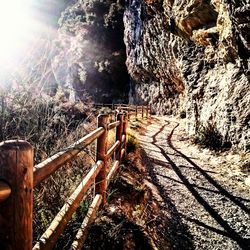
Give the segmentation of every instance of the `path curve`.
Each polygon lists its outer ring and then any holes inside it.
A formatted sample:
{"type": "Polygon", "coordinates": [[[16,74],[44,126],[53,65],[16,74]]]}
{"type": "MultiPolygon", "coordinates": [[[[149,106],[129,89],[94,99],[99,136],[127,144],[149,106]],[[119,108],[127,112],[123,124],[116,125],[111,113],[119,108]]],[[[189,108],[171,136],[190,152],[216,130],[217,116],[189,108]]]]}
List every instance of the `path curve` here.
{"type": "Polygon", "coordinates": [[[155,119],[151,122],[145,122],[144,127],[146,129],[139,137],[140,144],[145,153],[144,157],[144,162],[150,174],[151,179],[163,197],[162,209],[169,220],[169,227],[165,228],[162,234],[168,237],[170,242],[169,246],[162,247],[162,249],[225,249],[229,250],[242,249],[250,249],[250,206],[249,189],[239,181],[228,178],[227,173],[228,169],[222,168],[219,163],[215,165],[213,161],[204,162],[204,156],[199,154],[199,152],[188,143],[188,138],[185,134],[184,129],[174,118],[167,118],[155,119]]]}

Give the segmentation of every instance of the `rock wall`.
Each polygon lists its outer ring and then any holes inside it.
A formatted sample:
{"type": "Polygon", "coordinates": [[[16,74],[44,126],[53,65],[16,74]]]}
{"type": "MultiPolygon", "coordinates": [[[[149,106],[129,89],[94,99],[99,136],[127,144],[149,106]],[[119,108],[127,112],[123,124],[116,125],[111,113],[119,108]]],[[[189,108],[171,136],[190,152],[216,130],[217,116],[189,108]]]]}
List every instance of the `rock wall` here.
{"type": "Polygon", "coordinates": [[[58,39],[54,43],[54,55],[52,65],[53,71],[58,84],[65,93],[66,97],[73,101],[78,100],[87,101],[90,95],[94,101],[99,103],[126,102],[128,99],[129,77],[125,63],[126,57],[125,45],[123,41],[123,35],[124,31],[123,18],[124,7],[120,0],[109,0],[105,1],[99,0],[72,0],[71,3],[63,13],[59,22],[60,25],[58,39]]]}
{"type": "Polygon", "coordinates": [[[189,1],[175,0],[127,0],[124,16],[125,30],[125,41],[127,49],[127,67],[132,79],[131,96],[130,100],[134,102],[151,102],[156,112],[164,114],[176,114],[185,111],[187,118],[187,129],[190,134],[195,134],[200,128],[209,124],[219,131],[224,141],[230,143],[239,149],[250,150],[250,85],[249,81],[250,29],[250,0],[241,1],[231,0],[193,0],[189,1]]]}

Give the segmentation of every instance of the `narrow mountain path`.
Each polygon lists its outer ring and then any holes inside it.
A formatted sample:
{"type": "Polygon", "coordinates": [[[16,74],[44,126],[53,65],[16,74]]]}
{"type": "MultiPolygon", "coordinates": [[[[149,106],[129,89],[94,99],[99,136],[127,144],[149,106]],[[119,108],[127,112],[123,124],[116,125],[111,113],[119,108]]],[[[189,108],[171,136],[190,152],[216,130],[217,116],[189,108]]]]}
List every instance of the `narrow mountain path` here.
{"type": "Polygon", "coordinates": [[[162,231],[163,236],[168,237],[171,245],[160,248],[165,249],[225,249],[229,250],[242,249],[250,249],[250,202],[249,187],[244,184],[244,177],[234,165],[230,166],[230,161],[239,155],[231,155],[231,157],[224,155],[217,156],[212,154],[209,150],[202,150],[190,143],[184,129],[184,123],[168,117],[156,118],[151,121],[145,121],[138,139],[145,154],[143,158],[149,172],[150,178],[153,183],[157,188],[163,199],[161,207],[169,221],[169,226],[162,231]]]}

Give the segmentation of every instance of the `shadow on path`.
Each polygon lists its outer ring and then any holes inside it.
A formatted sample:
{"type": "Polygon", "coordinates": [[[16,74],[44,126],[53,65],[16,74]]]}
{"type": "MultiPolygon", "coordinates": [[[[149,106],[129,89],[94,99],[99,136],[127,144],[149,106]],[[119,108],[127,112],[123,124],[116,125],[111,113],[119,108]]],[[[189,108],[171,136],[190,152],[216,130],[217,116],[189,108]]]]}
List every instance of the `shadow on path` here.
{"type": "MultiPolygon", "coordinates": [[[[191,221],[212,231],[217,233],[228,237],[236,242],[243,249],[249,249],[250,241],[242,237],[230,226],[228,222],[224,220],[221,216],[200,194],[189,181],[180,169],[186,166],[177,166],[173,160],[169,156],[161,146],[157,145],[157,136],[162,133],[167,124],[166,124],[160,128],[159,131],[152,136],[153,141],[152,144],[160,150],[162,155],[169,162],[165,166],[171,165],[172,168],[180,179],[182,184],[188,189],[195,198],[204,208],[217,222],[225,231],[220,230],[207,225],[206,224],[195,219],[187,218],[186,219],[191,221]]],[[[172,238],[174,242],[173,244],[181,244],[176,248],[173,249],[192,249],[193,245],[192,244],[190,235],[187,233],[187,229],[183,223],[181,223],[181,219],[182,215],[179,214],[174,204],[164,191],[164,187],[158,182],[157,177],[153,169],[153,166],[150,166],[149,170],[155,184],[164,198],[166,203],[169,207],[170,211],[172,211],[172,215],[176,217],[176,222],[173,223],[173,231],[169,230],[173,234],[172,238]],[[174,230],[178,229],[175,235],[174,230]]],[[[238,206],[247,213],[249,213],[249,209],[242,203],[233,195],[226,190],[209,175],[206,171],[201,168],[183,153],[175,148],[172,143],[171,139],[175,129],[180,125],[178,123],[170,133],[167,138],[167,142],[169,147],[171,148],[196,169],[200,173],[217,189],[220,194],[225,196],[238,206]]]]}
{"type": "Polygon", "coordinates": [[[170,246],[162,246],[158,249],[174,249],[178,250],[183,249],[188,250],[192,250],[194,249],[192,237],[188,231],[186,225],[182,223],[181,216],[178,211],[174,203],[170,198],[164,189],[159,183],[151,160],[147,156],[146,152],[142,149],[141,153],[144,165],[146,166],[148,171],[151,178],[151,181],[156,187],[164,200],[164,204],[161,208],[162,211],[167,211],[170,215],[170,220],[167,227],[162,233],[166,239],[170,246]]]}
{"type": "Polygon", "coordinates": [[[243,210],[247,213],[250,214],[250,210],[233,195],[226,190],[218,183],[205,171],[201,168],[188,157],[180,151],[175,148],[172,143],[171,138],[175,129],[180,125],[178,123],[175,128],[172,130],[167,139],[168,145],[174,150],[183,158],[193,166],[194,166],[196,170],[197,170],[215,187],[220,191],[222,195],[226,196],[228,198],[237,205],[243,210]]]}

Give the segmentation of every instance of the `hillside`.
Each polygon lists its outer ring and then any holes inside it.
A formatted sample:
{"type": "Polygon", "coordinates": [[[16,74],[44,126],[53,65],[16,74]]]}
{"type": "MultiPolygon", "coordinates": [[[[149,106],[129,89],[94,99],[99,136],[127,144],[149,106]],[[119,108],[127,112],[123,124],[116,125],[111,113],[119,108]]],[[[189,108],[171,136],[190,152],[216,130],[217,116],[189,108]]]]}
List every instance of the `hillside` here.
{"type": "Polygon", "coordinates": [[[38,95],[44,93],[54,96],[59,88],[68,100],[73,101],[86,101],[90,97],[96,102],[114,103],[123,102],[128,102],[136,104],[148,103],[153,105],[154,111],[158,114],[183,114],[188,118],[187,130],[190,136],[210,127],[220,136],[221,146],[237,148],[241,150],[249,150],[249,105],[250,101],[249,86],[249,1],[192,0],[188,2],[162,0],[103,1],[99,0],[77,1],[64,1],[64,4],[53,4],[49,9],[45,3],[38,9],[41,13],[38,20],[48,29],[43,29],[37,38],[32,40],[32,48],[19,62],[18,67],[10,77],[9,71],[2,72],[2,82],[9,82],[12,86],[16,79],[24,85],[28,82],[35,82],[32,91],[38,95]],[[54,23],[58,19],[58,26],[54,23]]]}
{"type": "Polygon", "coordinates": [[[150,1],[144,0],[122,1],[104,1],[93,0],[89,1],[77,1],[64,12],[60,21],[59,38],[57,52],[52,64],[57,81],[63,84],[63,88],[75,88],[81,97],[81,88],[86,89],[89,93],[100,101],[109,102],[123,100],[127,100],[131,103],[152,103],[156,114],[176,114],[185,113],[188,120],[187,130],[190,135],[197,133],[204,128],[211,126],[221,137],[222,145],[249,150],[249,106],[250,102],[249,85],[249,57],[250,53],[249,42],[249,5],[248,1],[193,0],[188,2],[160,0],[150,1]],[[124,63],[126,59],[127,70],[124,63]],[[61,64],[57,61],[66,63],[61,64]]]}
{"type": "Polygon", "coordinates": [[[0,6],[0,243],[0,249],[38,250],[45,249],[83,249],[106,250],[136,250],[225,249],[232,250],[249,249],[250,211],[249,187],[250,179],[250,0],[67,0],[44,1],[32,0],[11,0],[2,2],[0,6]]]}

